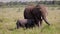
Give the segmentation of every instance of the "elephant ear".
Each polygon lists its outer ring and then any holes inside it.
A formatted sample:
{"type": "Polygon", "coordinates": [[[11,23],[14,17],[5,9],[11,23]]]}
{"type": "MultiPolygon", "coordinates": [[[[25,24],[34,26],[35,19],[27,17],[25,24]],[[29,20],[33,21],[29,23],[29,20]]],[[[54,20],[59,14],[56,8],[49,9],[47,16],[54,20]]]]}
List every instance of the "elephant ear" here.
{"type": "Polygon", "coordinates": [[[40,7],[40,11],[43,13],[41,14],[47,16],[48,12],[47,11],[46,6],[42,5],[38,6],[40,7]]]}

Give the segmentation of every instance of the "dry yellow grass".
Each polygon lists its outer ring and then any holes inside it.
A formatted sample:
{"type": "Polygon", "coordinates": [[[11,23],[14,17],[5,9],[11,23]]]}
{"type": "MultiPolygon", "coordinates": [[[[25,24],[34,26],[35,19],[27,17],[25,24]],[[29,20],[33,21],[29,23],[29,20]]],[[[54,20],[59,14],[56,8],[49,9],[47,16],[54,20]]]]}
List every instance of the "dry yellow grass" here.
{"type": "Polygon", "coordinates": [[[43,25],[42,28],[39,29],[38,27],[34,27],[33,29],[29,29],[25,30],[23,28],[19,29],[14,29],[16,26],[16,20],[19,19],[23,19],[23,15],[24,7],[20,7],[19,8],[0,8],[0,34],[60,34],[60,10],[57,9],[58,7],[55,9],[53,7],[54,10],[50,10],[53,9],[50,7],[47,8],[48,14],[48,16],[47,16],[49,23],[50,21],[51,26],[49,28],[43,21],[43,25]],[[20,8],[20,10],[18,9],[20,8]]]}

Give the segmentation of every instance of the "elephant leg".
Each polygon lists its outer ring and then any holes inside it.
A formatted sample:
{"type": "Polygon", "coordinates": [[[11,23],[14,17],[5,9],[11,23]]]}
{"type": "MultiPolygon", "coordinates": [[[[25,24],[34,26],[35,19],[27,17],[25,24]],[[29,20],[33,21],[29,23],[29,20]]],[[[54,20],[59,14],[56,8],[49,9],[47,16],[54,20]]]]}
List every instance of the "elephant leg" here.
{"type": "Polygon", "coordinates": [[[17,25],[16,27],[18,30],[21,26],[20,22],[18,20],[16,24],[17,25]]]}
{"type": "Polygon", "coordinates": [[[39,20],[38,26],[40,27],[40,22],[39,20]]]}
{"type": "Polygon", "coordinates": [[[40,21],[38,20],[36,20],[36,24],[39,28],[40,26],[40,21]]]}
{"type": "Polygon", "coordinates": [[[17,29],[19,29],[19,25],[17,25],[17,29]]]}
{"type": "Polygon", "coordinates": [[[41,18],[39,22],[38,20],[38,25],[39,27],[42,26],[42,20],[41,18]]]}
{"type": "Polygon", "coordinates": [[[42,18],[40,21],[40,26],[42,26],[42,18]]]}
{"type": "Polygon", "coordinates": [[[17,29],[19,29],[19,25],[20,24],[16,23],[17,27],[16,25],[17,29]]]}

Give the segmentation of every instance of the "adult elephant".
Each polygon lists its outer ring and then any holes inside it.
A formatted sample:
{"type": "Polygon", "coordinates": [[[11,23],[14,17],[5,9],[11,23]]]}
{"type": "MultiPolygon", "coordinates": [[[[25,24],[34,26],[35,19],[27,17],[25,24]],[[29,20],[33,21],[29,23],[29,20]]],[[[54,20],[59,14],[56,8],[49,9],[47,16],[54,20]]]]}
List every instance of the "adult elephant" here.
{"type": "Polygon", "coordinates": [[[47,11],[44,5],[41,5],[39,4],[35,6],[31,5],[27,6],[24,11],[24,18],[27,19],[35,19],[35,21],[38,26],[42,25],[42,20],[43,20],[49,25],[50,25],[49,22],[48,22],[46,17],[48,12],[47,11]]]}

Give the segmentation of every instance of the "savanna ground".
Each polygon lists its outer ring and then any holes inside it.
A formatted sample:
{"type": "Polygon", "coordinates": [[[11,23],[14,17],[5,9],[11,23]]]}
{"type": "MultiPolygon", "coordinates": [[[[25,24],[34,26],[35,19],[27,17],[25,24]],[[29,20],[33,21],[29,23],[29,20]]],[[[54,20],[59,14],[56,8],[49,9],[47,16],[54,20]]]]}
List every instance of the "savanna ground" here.
{"type": "Polygon", "coordinates": [[[15,29],[16,26],[16,21],[17,19],[23,19],[23,11],[24,11],[24,7],[20,7],[18,8],[18,7],[16,8],[16,7],[8,8],[8,7],[7,8],[2,8],[2,7],[0,8],[0,34],[60,34],[60,8],[59,7],[47,7],[47,11],[48,11],[48,16],[47,16],[48,20],[50,22],[51,25],[49,26],[43,21],[42,27],[41,28],[35,27],[31,29],[26,29],[25,31],[23,28],[20,28],[20,29],[15,29]],[[20,8],[20,9],[19,9],[20,8]]]}

